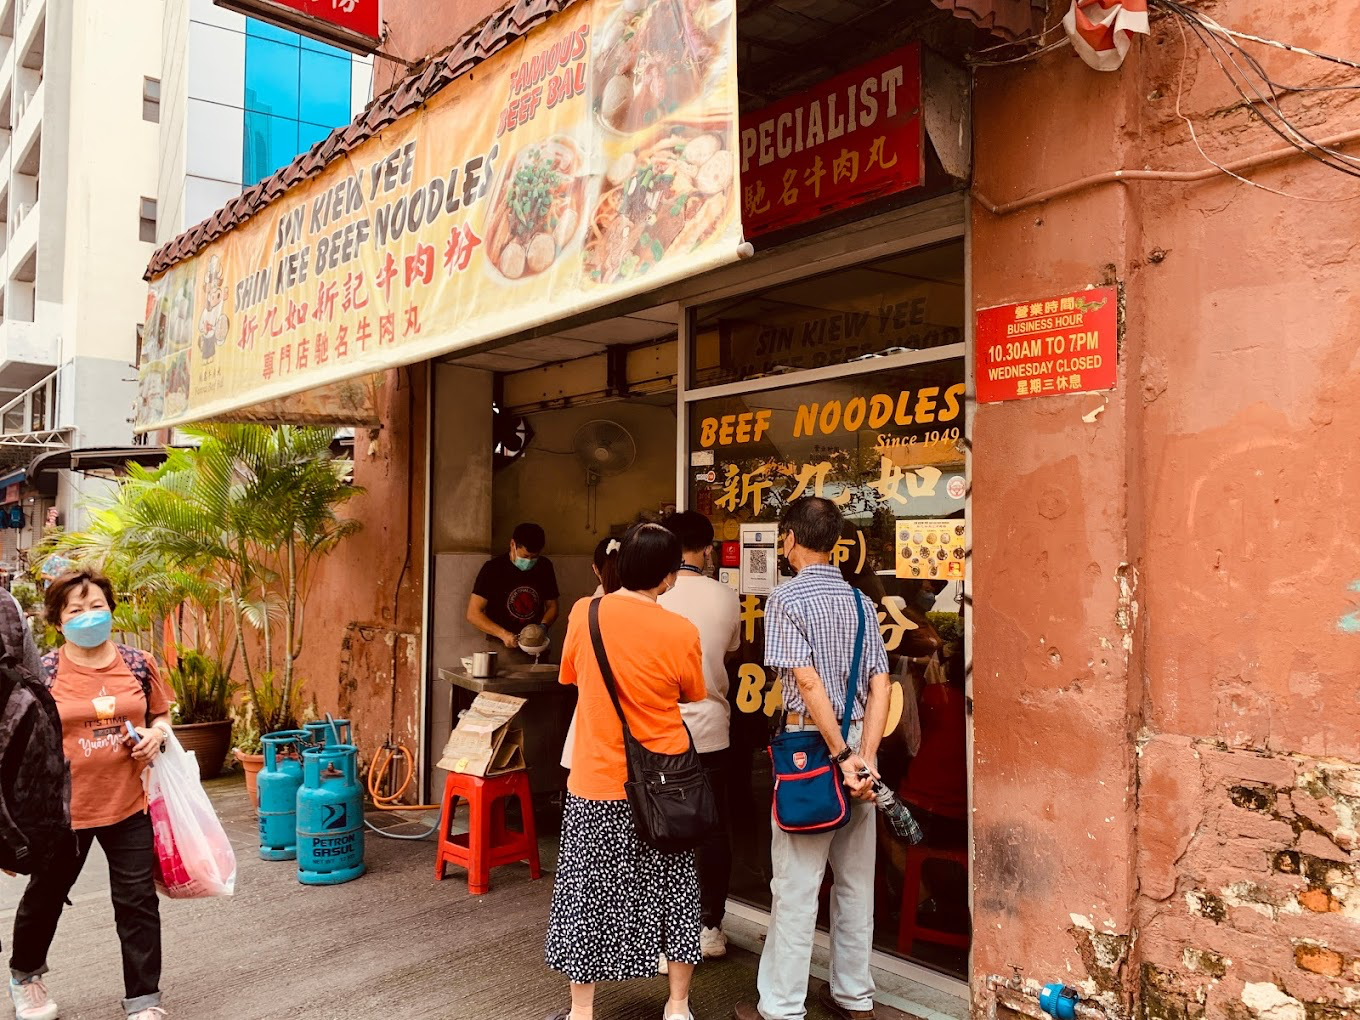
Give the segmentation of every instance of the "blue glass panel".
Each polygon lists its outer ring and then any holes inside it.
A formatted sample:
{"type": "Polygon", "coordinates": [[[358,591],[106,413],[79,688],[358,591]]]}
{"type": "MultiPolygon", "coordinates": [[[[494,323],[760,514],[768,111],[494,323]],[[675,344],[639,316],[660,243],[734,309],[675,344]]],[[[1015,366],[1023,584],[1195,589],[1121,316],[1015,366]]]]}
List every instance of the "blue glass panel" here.
{"type": "Polygon", "coordinates": [[[273,173],[290,162],[299,152],[298,123],[294,120],[273,117],[260,113],[247,111],[244,120],[243,173],[243,185],[248,187],[273,173]]]}
{"type": "Polygon", "coordinates": [[[300,118],[306,122],[336,126],[349,122],[351,118],[351,62],[347,57],[341,58],[303,49],[301,56],[301,85],[300,118]]]}
{"type": "Polygon", "coordinates": [[[303,49],[340,57],[349,60],[350,56],[349,52],[326,43],[315,40],[305,36],[300,36],[300,44],[303,49]]]}
{"type": "Polygon", "coordinates": [[[302,122],[298,124],[299,138],[299,152],[305,152],[315,144],[327,138],[337,125],[333,126],[318,125],[302,122]]]}
{"type": "Polygon", "coordinates": [[[300,37],[295,33],[252,18],[246,18],[246,29],[247,35],[276,41],[296,47],[300,44],[300,37]]]}
{"type": "Polygon", "coordinates": [[[299,117],[300,50],[296,47],[261,38],[247,37],[245,67],[245,107],[247,111],[254,111],[295,120],[299,117]]]}

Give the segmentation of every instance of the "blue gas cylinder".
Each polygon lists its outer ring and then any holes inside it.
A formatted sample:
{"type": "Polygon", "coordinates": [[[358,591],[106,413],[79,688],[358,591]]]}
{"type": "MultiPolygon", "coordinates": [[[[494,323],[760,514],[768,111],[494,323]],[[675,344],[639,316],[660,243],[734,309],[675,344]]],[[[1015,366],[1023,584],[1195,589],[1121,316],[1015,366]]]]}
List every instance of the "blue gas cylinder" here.
{"type": "Polygon", "coordinates": [[[357,748],[350,744],[309,748],[303,750],[303,782],[296,799],[297,827],[297,876],[301,883],[311,885],[339,884],[353,880],[364,874],[364,822],[362,794],[357,775],[357,748]]]}
{"type": "Polygon", "coordinates": [[[260,841],[259,855],[263,860],[274,861],[294,860],[296,854],[296,798],[303,779],[302,751],[307,745],[307,733],[302,730],[286,730],[265,735],[262,739],[265,763],[258,776],[258,822],[260,841]]]}
{"type": "Polygon", "coordinates": [[[353,745],[351,722],[346,719],[333,719],[328,715],[327,719],[303,724],[311,746],[321,747],[340,745],[353,745]]]}

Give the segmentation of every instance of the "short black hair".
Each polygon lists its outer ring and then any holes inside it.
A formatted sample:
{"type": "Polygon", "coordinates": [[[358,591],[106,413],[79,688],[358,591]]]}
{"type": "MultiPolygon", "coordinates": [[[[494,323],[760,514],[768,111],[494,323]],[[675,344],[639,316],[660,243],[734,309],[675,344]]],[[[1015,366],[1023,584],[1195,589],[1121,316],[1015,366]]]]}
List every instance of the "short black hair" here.
{"type": "Polygon", "coordinates": [[[635,591],[647,591],[658,587],[667,576],[678,571],[682,561],[682,550],[679,538],[664,526],[652,523],[643,523],[630,529],[623,539],[618,564],[619,577],[623,587],[635,591]]]}
{"type": "Polygon", "coordinates": [[[544,529],[536,523],[526,522],[517,525],[514,530],[512,536],[514,543],[532,554],[541,553],[546,544],[546,537],[544,529]]]}
{"type": "Polygon", "coordinates": [[[674,513],[664,521],[663,525],[678,537],[685,552],[698,552],[711,547],[714,541],[714,531],[711,521],[704,515],[691,510],[674,513]]]}
{"type": "Polygon", "coordinates": [[[829,499],[813,496],[805,496],[796,500],[785,510],[780,523],[781,531],[792,531],[798,545],[813,552],[828,553],[834,549],[842,534],[843,519],[840,509],[829,499]]]}

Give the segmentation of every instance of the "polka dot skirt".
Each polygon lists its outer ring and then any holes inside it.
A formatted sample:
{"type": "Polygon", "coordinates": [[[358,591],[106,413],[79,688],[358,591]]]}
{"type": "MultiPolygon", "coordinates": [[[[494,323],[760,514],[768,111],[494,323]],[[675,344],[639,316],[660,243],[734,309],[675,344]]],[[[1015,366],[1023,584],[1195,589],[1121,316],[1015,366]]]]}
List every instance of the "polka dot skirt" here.
{"type": "Polygon", "coordinates": [[[627,801],[593,801],[566,795],[560,854],[554,887],[545,956],[548,965],[579,984],[655,977],[659,954],[679,963],[701,963],[699,885],[694,853],[662,854],[638,838],[627,801]]]}

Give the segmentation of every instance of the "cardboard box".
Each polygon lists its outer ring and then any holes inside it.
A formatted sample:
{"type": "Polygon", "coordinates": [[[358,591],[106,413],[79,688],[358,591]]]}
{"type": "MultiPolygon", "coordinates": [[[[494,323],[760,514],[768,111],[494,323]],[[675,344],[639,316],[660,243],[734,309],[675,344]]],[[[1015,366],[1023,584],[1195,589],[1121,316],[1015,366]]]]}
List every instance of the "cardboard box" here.
{"type": "Polygon", "coordinates": [[[523,698],[493,693],[481,693],[461,716],[447,742],[437,767],[456,773],[484,777],[525,769],[522,730],[512,725],[514,718],[526,702],[523,698]]]}

